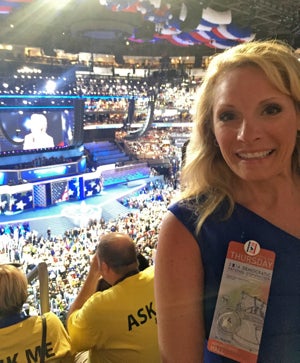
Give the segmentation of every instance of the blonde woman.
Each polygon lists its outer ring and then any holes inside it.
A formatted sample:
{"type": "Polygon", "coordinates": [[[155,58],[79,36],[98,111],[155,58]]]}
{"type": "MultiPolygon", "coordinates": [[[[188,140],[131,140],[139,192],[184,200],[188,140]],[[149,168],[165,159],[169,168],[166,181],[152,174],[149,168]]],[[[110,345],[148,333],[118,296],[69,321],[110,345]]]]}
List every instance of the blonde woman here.
{"type": "Polygon", "coordinates": [[[182,198],[170,207],[160,230],[155,269],[155,288],[159,341],[162,362],[180,363],[213,362],[284,362],[295,363],[300,361],[300,316],[299,312],[300,294],[300,161],[299,157],[300,101],[300,63],[293,50],[287,44],[270,40],[242,44],[215,56],[208,68],[198,96],[193,130],[186,154],[186,161],[182,173],[182,198]],[[228,254],[234,247],[240,254],[228,254]],[[270,263],[259,266],[258,259],[270,263]]]}
{"type": "Polygon", "coordinates": [[[55,146],[53,137],[47,134],[47,124],[48,124],[46,116],[42,114],[37,114],[33,113],[29,121],[30,130],[31,132],[29,134],[25,135],[23,145],[23,150],[28,150],[40,148],[47,148],[55,146]]]}
{"type": "MultiPolygon", "coordinates": [[[[0,266],[0,343],[0,362],[38,362],[40,358],[42,335],[42,320],[41,316],[28,316],[23,311],[23,306],[27,299],[27,279],[23,272],[13,265],[6,264],[0,266]]],[[[45,362],[74,362],[70,354],[70,340],[63,325],[57,316],[52,311],[44,314],[46,321],[47,328],[46,341],[46,351],[45,362]]]]}

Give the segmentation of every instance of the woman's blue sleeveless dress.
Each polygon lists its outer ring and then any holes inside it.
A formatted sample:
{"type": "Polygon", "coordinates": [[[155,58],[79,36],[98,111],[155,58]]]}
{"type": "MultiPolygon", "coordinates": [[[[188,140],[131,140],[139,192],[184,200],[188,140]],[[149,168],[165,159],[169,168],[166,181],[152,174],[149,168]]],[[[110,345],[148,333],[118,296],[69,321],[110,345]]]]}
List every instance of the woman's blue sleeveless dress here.
{"type": "MultiPolygon", "coordinates": [[[[296,238],[273,225],[264,219],[237,203],[230,219],[222,219],[224,205],[206,220],[199,234],[195,235],[196,214],[185,204],[178,202],[171,205],[169,209],[194,236],[200,247],[205,274],[204,308],[206,336],[208,338],[215,308],[220,283],[229,242],[234,241],[245,243],[249,240],[256,240],[262,248],[276,252],[276,256],[269,297],[257,363],[300,363],[300,239],[296,238]]],[[[235,361],[212,353],[205,349],[205,363],[227,363],[235,361]]]]}

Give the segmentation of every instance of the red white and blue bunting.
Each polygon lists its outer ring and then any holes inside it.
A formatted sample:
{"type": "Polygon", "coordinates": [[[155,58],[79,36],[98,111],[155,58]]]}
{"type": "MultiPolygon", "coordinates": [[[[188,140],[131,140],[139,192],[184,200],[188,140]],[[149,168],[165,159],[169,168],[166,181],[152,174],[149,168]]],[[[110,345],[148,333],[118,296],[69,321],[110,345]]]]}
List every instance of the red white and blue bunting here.
{"type": "Polygon", "coordinates": [[[22,6],[25,3],[29,3],[33,1],[31,0],[5,0],[1,1],[0,2],[0,15],[7,15],[17,8],[22,6]]]}
{"type": "Polygon", "coordinates": [[[251,41],[255,38],[255,34],[248,28],[239,28],[232,23],[232,15],[230,9],[220,12],[209,7],[203,8],[200,5],[195,9],[195,4],[191,9],[189,0],[182,3],[179,9],[171,3],[167,3],[160,0],[99,0],[100,5],[106,6],[110,10],[116,12],[124,12],[139,13],[143,20],[150,22],[154,24],[154,31],[151,39],[139,37],[134,30],[129,40],[133,42],[140,43],[151,42],[156,43],[165,40],[177,46],[187,47],[197,45],[204,45],[212,48],[227,49],[239,43],[251,41]],[[199,11],[199,18],[196,24],[186,26],[190,19],[197,19],[195,15],[195,11],[199,11]]]}

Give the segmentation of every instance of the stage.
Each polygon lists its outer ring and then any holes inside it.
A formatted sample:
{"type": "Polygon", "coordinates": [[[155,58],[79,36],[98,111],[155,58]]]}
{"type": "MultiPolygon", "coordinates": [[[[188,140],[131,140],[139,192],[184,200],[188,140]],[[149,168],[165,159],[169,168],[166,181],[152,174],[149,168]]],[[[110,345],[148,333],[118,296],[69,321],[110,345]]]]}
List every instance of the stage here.
{"type": "Polygon", "coordinates": [[[41,235],[47,236],[47,231],[49,228],[54,236],[63,235],[66,230],[77,227],[84,227],[90,219],[95,219],[99,220],[102,216],[106,221],[128,213],[128,209],[118,202],[118,199],[128,196],[138,191],[146,185],[147,179],[133,183],[133,185],[129,183],[122,183],[111,186],[105,187],[98,195],[85,198],[84,200],[70,201],[63,201],[47,207],[41,208],[9,214],[0,214],[0,226],[11,225],[16,225],[24,223],[28,223],[31,230],[35,230],[41,235]]]}

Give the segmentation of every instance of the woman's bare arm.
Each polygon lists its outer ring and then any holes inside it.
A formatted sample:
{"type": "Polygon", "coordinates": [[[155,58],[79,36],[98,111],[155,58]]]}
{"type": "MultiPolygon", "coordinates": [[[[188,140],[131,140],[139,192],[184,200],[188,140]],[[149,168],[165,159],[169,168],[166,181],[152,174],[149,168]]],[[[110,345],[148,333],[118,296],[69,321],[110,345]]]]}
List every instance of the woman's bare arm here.
{"type": "Polygon", "coordinates": [[[203,269],[200,250],[196,241],[192,235],[176,217],[169,211],[161,226],[155,262],[155,292],[158,326],[159,344],[163,363],[195,363],[203,362],[204,333],[203,310],[203,269]]]}

